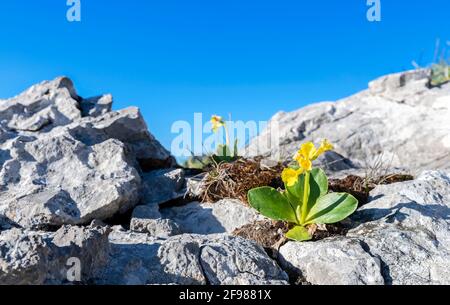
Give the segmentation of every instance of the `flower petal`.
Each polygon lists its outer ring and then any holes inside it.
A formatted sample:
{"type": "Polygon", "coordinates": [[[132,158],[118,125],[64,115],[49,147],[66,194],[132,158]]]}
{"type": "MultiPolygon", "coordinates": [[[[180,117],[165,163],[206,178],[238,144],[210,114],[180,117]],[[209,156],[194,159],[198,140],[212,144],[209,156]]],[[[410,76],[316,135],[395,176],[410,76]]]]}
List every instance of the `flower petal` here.
{"type": "Polygon", "coordinates": [[[303,157],[305,159],[310,160],[313,158],[317,151],[315,146],[312,142],[308,142],[303,144],[302,145],[299,152],[303,157]]]}
{"type": "Polygon", "coordinates": [[[312,169],[312,161],[308,159],[301,159],[299,163],[300,167],[305,171],[311,171],[312,169]]]}
{"type": "Polygon", "coordinates": [[[334,149],[333,145],[326,139],[324,139],[321,143],[321,145],[315,154],[313,158],[313,160],[316,160],[319,156],[328,151],[330,151],[334,149]]]}
{"type": "Polygon", "coordinates": [[[296,184],[298,180],[298,177],[301,173],[302,175],[303,170],[301,169],[296,170],[291,168],[285,168],[283,171],[281,176],[284,183],[289,187],[290,187],[296,184]]]}

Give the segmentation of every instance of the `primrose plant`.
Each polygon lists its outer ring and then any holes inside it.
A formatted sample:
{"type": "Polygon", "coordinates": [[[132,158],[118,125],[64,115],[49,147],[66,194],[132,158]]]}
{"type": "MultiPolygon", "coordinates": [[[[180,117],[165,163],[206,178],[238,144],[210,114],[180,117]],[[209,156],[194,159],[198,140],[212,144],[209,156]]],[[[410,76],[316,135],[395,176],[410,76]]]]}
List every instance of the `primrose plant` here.
{"type": "Polygon", "coordinates": [[[322,169],[318,168],[313,168],[312,162],[327,151],[333,150],[333,146],[326,140],[323,140],[318,150],[312,142],[304,143],[294,158],[297,164],[291,167],[285,168],[282,173],[282,178],[286,190],[280,191],[270,187],[261,187],[250,190],[248,194],[248,200],[251,206],[265,216],[274,220],[285,221],[291,225],[291,229],[286,233],[286,237],[291,240],[302,241],[312,240],[312,236],[308,229],[310,225],[331,224],[340,222],[355,212],[358,206],[358,200],[351,195],[346,193],[328,193],[328,178],[322,169]]]}
{"type": "Polygon", "coordinates": [[[237,138],[234,142],[233,148],[231,148],[230,143],[230,138],[229,134],[228,129],[225,122],[221,116],[213,115],[211,119],[211,123],[213,132],[216,133],[218,132],[220,128],[224,128],[226,140],[226,144],[224,145],[222,144],[218,145],[216,153],[212,157],[214,161],[218,163],[223,162],[230,162],[235,161],[238,157],[238,143],[237,138]]]}

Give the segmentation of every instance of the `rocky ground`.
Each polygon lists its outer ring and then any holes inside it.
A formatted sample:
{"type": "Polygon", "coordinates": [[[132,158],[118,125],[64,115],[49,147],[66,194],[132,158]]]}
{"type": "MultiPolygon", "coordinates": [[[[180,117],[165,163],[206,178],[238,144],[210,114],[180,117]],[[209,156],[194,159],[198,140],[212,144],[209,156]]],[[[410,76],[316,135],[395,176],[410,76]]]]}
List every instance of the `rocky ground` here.
{"type": "MultiPolygon", "coordinates": [[[[365,204],[350,218],[311,242],[300,243],[282,240],[283,225],[269,221],[247,206],[241,197],[201,203],[203,182],[190,171],[180,167],[149,131],[138,109],[134,108],[112,111],[112,97],[108,95],[86,99],[78,96],[70,79],[62,78],[36,85],[14,98],[0,101],[0,284],[70,284],[67,274],[71,259],[76,258],[81,262],[81,284],[390,284],[450,284],[450,84],[432,88],[429,84],[429,71],[423,70],[384,77],[371,83],[369,89],[341,101],[312,105],[292,113],[279,113],[271,120],[280,123],[281,146],[266,151],[257,145],[268,137],[268,131],[262,133],[247,149],[247,155],[262,154],[266,165],[277,152],[286,162],[301,142],[327,137],[337,145],[337,153],[329,153],[319,160],[333,178],[341,178],[351,174],[367,174],[370,160],[376,160],[392,170],[413,175],[415,180],[403,179],[386,183],[373,182],[365,204]]],[[[370,173],[381,170],[372,166],[370,173]]]]}

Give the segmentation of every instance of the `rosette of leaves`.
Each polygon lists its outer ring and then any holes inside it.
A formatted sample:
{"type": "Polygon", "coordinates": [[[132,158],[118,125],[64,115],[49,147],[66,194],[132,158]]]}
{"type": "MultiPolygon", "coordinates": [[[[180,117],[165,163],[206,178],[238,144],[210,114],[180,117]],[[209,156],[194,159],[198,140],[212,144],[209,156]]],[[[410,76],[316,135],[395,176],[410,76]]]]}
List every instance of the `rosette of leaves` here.
{"type": "MultiPolygon", "coordinates": [[[[355,212],[358,206],[358,199],[347,193],[328,193],[328,179],[325,173],[321,168],[311,168],[311,161],[318,157],[320,154],[329,149],[314,150],[314,153],[307,152],[300,150],[299,154],[304,156],[296,157],[300,163],[308,167],[306,168],[287,168],[283,174],[283,179],[285,186],[285,190],[280,191],[270,187],[261,187],[250,190],[248,194],[248,201],[252,207],[268,218],[279,221],[284,221],[290,223],[292,228],[286,234],[287,238],[298,241],[304,241],[311,240],[312,237],[307,227],[314,224],[331,224],[339,222],[343,220],[355,212]]],[[[311,143],[306,144],[311,148],[311,143]]]]}

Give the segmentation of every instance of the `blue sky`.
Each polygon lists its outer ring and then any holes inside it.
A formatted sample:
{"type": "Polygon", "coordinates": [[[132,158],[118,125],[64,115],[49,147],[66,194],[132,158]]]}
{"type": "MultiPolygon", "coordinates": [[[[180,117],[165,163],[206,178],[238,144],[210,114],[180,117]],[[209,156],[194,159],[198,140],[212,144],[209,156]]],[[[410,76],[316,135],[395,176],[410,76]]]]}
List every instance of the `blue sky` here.
{"type": "Polygon", "coordinates": [[[0,99],[12,96],[34,83],[65,74],[73,79],[80,95],[85,97],[102,93],[113,93],[115,100],[115,109],[133,105],[140,107],[152,132],[169,148],[173,136],[170,132],[171,124],[177,120],[192,121],[194,112],[203,112],[206,118],[215,113],[225,116],[231,112],[235,120],[266,120],[279,110],[291,111],[313,102],[338,99],[366,88],[369,81],[381,75],[411,68],[412,59],[424,64],[432,62],[436,38],[450,41],[450,0],[411,1],[401,0],[382,0],[382,22],[370,24],[366,18],[366,0],[163,0],[82,0],[82,23],[69,23],[66,19],[66,0],[41,0],[33,1],[1,0],[0,5],[0,99]]]}

